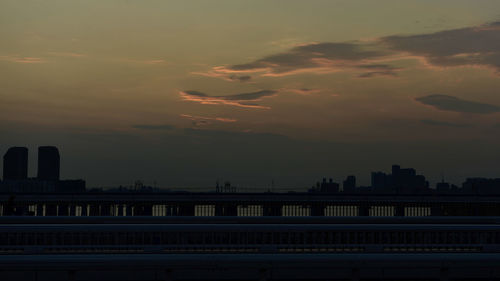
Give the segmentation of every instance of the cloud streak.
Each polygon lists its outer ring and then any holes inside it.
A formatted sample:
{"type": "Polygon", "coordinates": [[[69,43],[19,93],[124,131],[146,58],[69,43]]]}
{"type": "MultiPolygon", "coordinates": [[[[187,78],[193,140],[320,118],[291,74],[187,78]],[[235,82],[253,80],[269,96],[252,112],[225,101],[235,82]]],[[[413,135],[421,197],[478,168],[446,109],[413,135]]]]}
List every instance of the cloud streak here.
{"type": "Polygon", "coordinates": [[[359,78],[370,78],[378,76],[389,77],[396,77],[402,68],[394,66],[395,62],[403,60],[417,60],[428,68],[465,67],[478,67],[491,68],[500,73],[500,21],[484,25],[450,30],[433,33],[402,36],[398,35],[377,38],[368,42],[313,42],[296,46],[287,51],[273,54],[245,63],[213,67],[210,71],[195,73],[206,76],[220,78],[230,81],[248,82],[250,74],[265,77],[279,77],[303,73],[324,74],[338,72],[351,72],[359,78]]]}
{"type": "Polygon", "coordinates": [[[184,114],[180,114],[180,117],[192,120],[193,124],[193,125],[197,126],[206,125],[210,124],[212,121],[216,121],[226,123],[232,123],[237,121],[237,119],[221,117],[211,117],[199,116],[184,114]]]}
{"type": "Polygon", "coordinates": [[[13,56],[0,56],[0,61],[5,61],[17,63],[28,64],[37,64],[44,63],[48,62],[44,59],[39,57],[33,57],[13,56]]]}
{"type": "Polygon", "coordinates": [[[244,75],[230,74],[214,71],[211,71],[207,72],[192,72],[191,74],[199,75],[207,77],[215,78],[219,78],[228,81],[235,82],[233,81],[242,82],[250,82],[252,78],[252,76],[248,75],[244,75]]]}
{"type": "Polygon", "coordinates": [[[322,43],[310,43],[294,47],[288,51],[267,56],[248,63],[215,67],[204,75],[215,77],[226,77],[229,75],[251,73],[258,73],[262,76],[273,77],[287,76],[302,73],[311,73],[322,74],[348,70],[356,72],[370,73],[362,77],[370,77],[378,75],[389,76],[395,76],[398,69],[387,64],[381,64],[376,62],[387,60],[390,53],[382,49],[377,44],[356,42],[352,43],[342,42],[338,43],[326,42],[322,43]]]}
{"type": "Polygon", "coordinates": [[[289,92],[301,95],[309,95],[318,93],[322,91],[321,89],[317,89],[301,88],[295,89],[297,88],[283,88],[279,90],[281,91],[279,92],[289,92]]]}
{"type": "Polygon", "coordinates": [[[381,38],[380,41],[393,51],[406,53],[411,56],[415,56],[423,58],[429,67],[450,67],[465,66],[488,67],[495,69],[498,73],[500,69],[500,22],[491,23],[479,26],[456,29],[427,34],[404,36],[392,36],[381,38]]]}
{"type": "Polygon", "coordinates": [[[204,93],[196,91],[180,91],[179,94],[183,100],[187,101],[196,102],[201,104],[210,105],[226,105],[246,108],[265,109],[270,109],[270,107],[261,105],[254,102],[260,101],[264,98],[272,97],[279,92],[272,90],[261,90],[261,91],[246,93],[227,95],[210,96],[204,93]]]}
{"type": "Polygon", "coordinates": [[[416,98],[415,100],[425,105],[427,105],[439,110],[465,113],[484,114],[488,114],[493,113],[500,112],[500,107],[495,105],[488,104],[465,100],[456,97],[445,95],[429,95],[422,97],[416,98]]]}
{"type": "Polygon", "coordinates": [[[139,59],[125,58],[121,58],[123,59],[118,59],[118,61],[126,63],[138,64],[147,65],[162,65],[167,63],[168,62],[163,59],[139,59]]]}

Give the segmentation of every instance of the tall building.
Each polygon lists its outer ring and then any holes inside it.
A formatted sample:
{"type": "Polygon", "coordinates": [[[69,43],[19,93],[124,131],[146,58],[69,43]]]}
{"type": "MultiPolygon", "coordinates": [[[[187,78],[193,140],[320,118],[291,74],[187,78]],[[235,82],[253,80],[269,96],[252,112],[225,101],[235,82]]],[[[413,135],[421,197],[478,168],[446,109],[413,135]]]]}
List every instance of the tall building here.
{"type": "Polygon", "coordinates": [[[371,186],[377,190],[378,191],[380,191],[382,189],[387,189],[389,182],[388,175],[382,172],[372,172],[371,175],[371,186]]]}
{"type": "Polygon", "coordinates": [[[3,180],[18,180],[27,179],[28,161],[28,149],[25,147],[10,147],[3,157],[3,180]]]}
{"type": "Polygon", "coordinates": [[[334,182],[332,178],[331,177],[327,183],[326,178],[323,178],[323,182],[321,184],[320,191],[324,193],[335,193],[339,192],[339,184],[334,182]]]}
{"type": "Polygon", "coordinates": [[[60,170],[60,157],[59,152],[57,148],[53,146],[40,146],[38,149],[38,169],[37,178],[43,180],[59,180],[60,170]]]}
{"type": "Polygon", "coordinates": [[[346,180],[343,181],[343,192],[349,192],[351,193],[355,191],[356,187],[356,177],[352,175],[351,175],[347,177],[346,180]]]}

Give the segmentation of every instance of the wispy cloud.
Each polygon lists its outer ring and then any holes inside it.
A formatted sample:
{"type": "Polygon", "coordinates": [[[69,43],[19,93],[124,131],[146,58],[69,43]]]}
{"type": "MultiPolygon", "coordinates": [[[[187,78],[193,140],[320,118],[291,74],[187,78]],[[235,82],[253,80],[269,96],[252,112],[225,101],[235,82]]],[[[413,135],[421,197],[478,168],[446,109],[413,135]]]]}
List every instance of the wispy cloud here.
{"type": "Polygon", "coordinates": [[[193,125],[197,126],[206,125],[210,124],[212,121],[216,121],[226,123],[230,123],[235,122],[238,120],[237,119],[221,117],[211,117],[199,116],[184,114],[180,114],[180,117],[188,119],[193,121],[193,125]]]}
{"type": "Polygon", "coordinates": [[[370,64],[366,65],[359,65],[358,68],[366,70],[366,72],[363,72],[358,75],[359,78],[370,78],[376,76],[391,76],[396,77],[397,75],[397,71],[401,69],[400,67],[396,67],[388,64],[370,64]]]}
{"type": "Polygon", "coordinates": [[[391,50],[398,52],[404,52],[411,56],[421,57],[429,67],[451,67],[464,66],[489,67],[499,71],[500,69],[500,21],[488,24],[478,26],[449,30],[428,34],[424,34],[404,36],[391,36],[382,38],[379,40],[391,50]]]}
{"type": "Polygon", "coordinates": [[[301,88],[283,88],[279,90],[281,91],[279,92],[289,92],[301,95],[308,95],[318,93],[322,91],[321,89],[317,89],[301,88]]]}
{"type": "Polygon", "coordinates": [[[223,73],[215,71],[209,71],[207,72],[192,72],[191,74],[199,75],[207,77],[224,79],[224,80],[228,81],[247,82],[251,81],[252,77],[253,76],[247,75],[243,75],[231,74],[223,73]]]}
{"type": "Polygon", "coordinates": [[[323,74],[338,72],[349,72],[359,78],[370,78],[378,76],[389,77],[397,77],[402,68],[394,66],[398,61],[407,60],[417,60],[428,68],[463,67],[476,67],[493,68],[500,73],[500,22],[427,34],[421,34],[404,36],[398,35],[378,38],[365,42],[360,41],[348,42],[312,42],[300,45],[296,45],[287,51],[275,53],[246,63],[220,66],[216,66],[206,72],[197,72],[196,74],[228,80],[239,81],[238,76],[230,76],[235,75],[273,77],[279,77],[304,73],[323,74]]]}
{"type": "Polygon", "coordinates": [[[262,90],[257,92],[245,93],[234,94],[226,95],[210,96],[204,93],[196,91],[180,91],[179,94],[183,99],[187,101],[196,102],[201,104],[216,105],[227,105],[240,107],[247,108],[266,109],[270,109],[270,107],[254,103],[260,101],[264,98],[270,97],[275,95],[279,92],[272,90],[262,90]]]}
{"type": "Polygon", "coordinates": [[[122,62],[135,64],[152,65],[159,65],[166,64],[167,62],[166,60],[162,59],[138,59],[126,58],[118,59],[118,61],[122,62]]]}
{"type": "Polygon", "coordinates": [[[415,100],[423,104],[431,106],[436,109],[440,110],[467,113],[486,114],[500,112],[500,107],[492,104],[482,103],[466,100],[461,99],[456,97],[445,95],[429,95],[422,97],[416,98],[415,100]]]}
{"type": "Polygon", "coordinates": [[[378,62],[388,60],[390,53],[382,49],[378,44],[357,42],[351,43],[342,42],[338,43],[326,42],[320,43],[314,42],[312,43],[296,46],[288,51],[267,56],[248,63],[215,67],[210,71],[206,73],[207,76],[218,77],[226,77],[232,74],[257,73],[262,76],[273,77],[287,76],[302,73],[311,73],[322,74],[343,71],[351,71],[363,74],[370,73],[364,77],[380,75],[387,76],[396,76],[396,72],[398,68],[378,62]]]}
{"type": "Polygon", "coordinates": [[[26,57],[14,55],[11,55],[7,56],[0,56],[0,60],[2,61],[6,61],[10,62],[26,64],[34,64],[45,63],[48,61],[47,60],[40,57],[26,57]]]}

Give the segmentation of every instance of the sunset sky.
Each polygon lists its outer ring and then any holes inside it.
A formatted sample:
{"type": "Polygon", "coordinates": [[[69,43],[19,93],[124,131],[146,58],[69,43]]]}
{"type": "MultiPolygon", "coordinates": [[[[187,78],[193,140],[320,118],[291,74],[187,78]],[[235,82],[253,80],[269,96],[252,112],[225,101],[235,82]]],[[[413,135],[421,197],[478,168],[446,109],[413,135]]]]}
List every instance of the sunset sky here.
{"type": "Polygon", "coordinates": [[[500,0],[420,0],[236,1],[38,1],[0,0],[0,153],[4,154],[9,146],[27,146],[30,150],[30,176],[36,176],[36,148],[41,145],[57,145],[61,154],[61,174],[63,178],[85,178],[89,187],[131,185],[136,179],[163,187],[211,187],[218,178],[245,187],[268,187],[273,180],[281,188],[305,188],[324,177],[331,177],[339,183],[349,174],[357,175],[359,184],[368,185],[371,171],[389,171],[392,164],[415,168],[428,177],[432,185],[441,178],[459,184],[468,176],[500,177],[500,0]]]}

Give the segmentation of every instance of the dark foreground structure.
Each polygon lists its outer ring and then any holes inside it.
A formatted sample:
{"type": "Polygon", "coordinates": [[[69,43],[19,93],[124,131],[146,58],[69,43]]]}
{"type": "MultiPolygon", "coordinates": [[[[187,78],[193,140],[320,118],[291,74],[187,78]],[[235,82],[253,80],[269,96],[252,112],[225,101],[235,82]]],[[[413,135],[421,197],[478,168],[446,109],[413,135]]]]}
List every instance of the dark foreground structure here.
{"type": "Polygon", "coordinates": [[[373,194],[369,195],[359,194],[326,194],[301,192],[287,193],[221,193],[207,192],[201,193],[179,192],[110,192],[58,193],[0,193],[0,216],[13,215],[52,216],[310,216],[450,216],[500,216],[500,195],[471,195],[467,194],[457,195],[443,195],[373,194]]]}
{"type": "Polygon", "coordinates": [[[500,217],[469,217],[361,218],[313,218],[197,217],[81,217],[75,218],[53,217],[0,217],[0,280],[493,280],[500,279],[500,217]]]}
{"type": "Polygon", "coordinates": [[[60,156],[57,147],[45,146],[38,149],[38,172],[36,178],[27,178],[27,148],[13,147],[4,156],[4,177],[0,184],[0,281],[12,281],[169,280],[315,280],[319,281],[334,280],[500,280],[500,179],[471,178],[460,189],[443,181],[432,190],[424,176],[418,175],[414,169],[393,165],[391,174],[372,172],[372,187],[357,187],[355,176],[348,176],[341,191],[338,184],[325,178],[306,192],[271,193],[240,193],[228,183],[217,187],[215,192],[177,192],[146,188],[107,190],[86,190],[84,180],[60,180],[60,156]]]}

